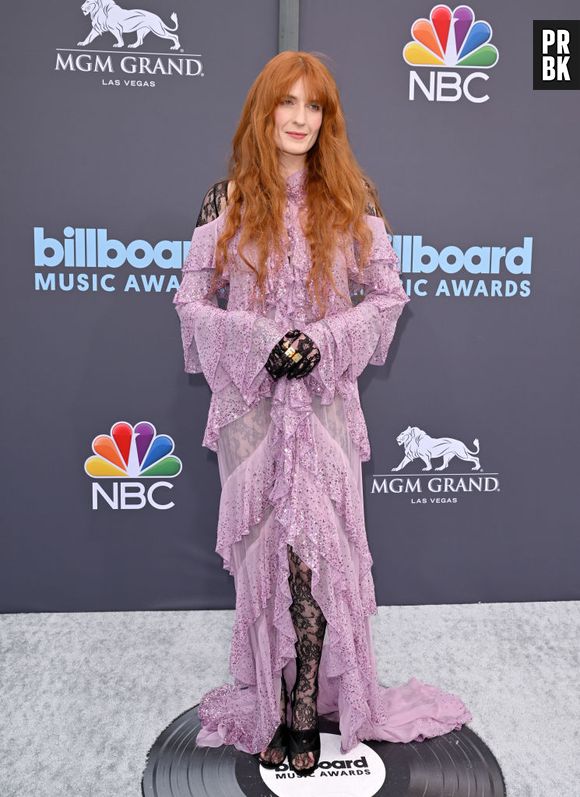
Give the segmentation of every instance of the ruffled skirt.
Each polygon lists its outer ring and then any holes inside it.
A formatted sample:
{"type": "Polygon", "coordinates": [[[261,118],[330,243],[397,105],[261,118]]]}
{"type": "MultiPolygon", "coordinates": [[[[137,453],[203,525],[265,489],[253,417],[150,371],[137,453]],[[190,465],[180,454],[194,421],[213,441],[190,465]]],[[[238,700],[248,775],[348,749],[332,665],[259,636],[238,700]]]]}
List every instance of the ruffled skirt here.
{"type": "Polygon", "coordinates": [[[287,545],[291,546],[312,572],[311,590],[327,621],[319,673],[318,713],[339,723],[343,754],[363,740],[418,741],[456,730],[473,718],[460,698],[413,678],[401,686],[385,687],[377,682],[370,618],[377,611],[364,518],[361,454],[349,436],[343,399],[338,394],[326,405],[299,380],[280,379],[272,397],[266,397],[244,415],[221,428],[217,453],[222,487],[216,549],[235,581],[236,609],[229,661],[233,683],[220,685],[204,695],[198,708],[201,726],[196,742],[200,747],[230,744],[250,754],[265,749],[278,726],[282,670],[291,689],[295,675],[295,632],[290,613],[291,599],[287,545]]]}

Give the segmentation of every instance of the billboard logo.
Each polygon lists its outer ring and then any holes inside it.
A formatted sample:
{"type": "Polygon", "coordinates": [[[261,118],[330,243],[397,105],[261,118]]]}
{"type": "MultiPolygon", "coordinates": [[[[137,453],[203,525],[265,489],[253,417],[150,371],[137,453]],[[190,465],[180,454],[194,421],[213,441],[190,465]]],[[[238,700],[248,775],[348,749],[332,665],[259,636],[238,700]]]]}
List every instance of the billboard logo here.
{"type": "Polygon", "coordinates": [[[297,777],[290,769],[286,760],[273,769],[259,767],[261,777],[270,794],[280,797],[293,797],[302,794],[314,794],[318,797],[346,797],[352,795],[359,797],[372,797],[380,792],[386,780],[386,767],[382,757],[378,753],[361,741],[346,754],[340,751],[340,734],[320,732],[321,752],[319,766],[310,776],[306,789],[302,784],[302,779],[297,777]]]}
{"type": "Polygon", "coordinates": [[[469,101],[477,103],[488,101],[489,95],[477,95],[472,84],[476,81],[488,79],[488,75],[480,71],[474,71],[465,76],[458,70],[487,70],[496,65],[499,56],[497,48],[491,43],[492,29],[488,22],[476,19],[471,6],[461,5],[452,10],[448,5],[437,5],[432,8],[429,19],[419,18],[411,26],[412,41],[406,44],[403,50],[403,58],[410,66],[430,69],[427,80],[414,69],[410,72],[409,99],[414,101],[416,87],[431,101],[457,102],[463,96],[469,101]]]}
{"type": "Polygon", "coordinates": [[[174,441],[168,434],[157,435],[154,425],[146,420],[133,425],[122,420],[114,424],[109,434],[97,435],[92,442],[93,456],[88,457],[84,464],[85,473],[94,479],[112,479],[110,489],[105,489],[99,482],[93,481],[92,508],[97,509],[101,499],[113,509],[140,509],[147,505],[160,509],[167,509],[174,506],[173,502],[160,504],[153,494],[161,487],[173,488],[171,482],[159,480],[175,478],[182,470],[181,460],[173,455],[174,441]],[[156,480],[146,486],[136,479],[156,480]]]}

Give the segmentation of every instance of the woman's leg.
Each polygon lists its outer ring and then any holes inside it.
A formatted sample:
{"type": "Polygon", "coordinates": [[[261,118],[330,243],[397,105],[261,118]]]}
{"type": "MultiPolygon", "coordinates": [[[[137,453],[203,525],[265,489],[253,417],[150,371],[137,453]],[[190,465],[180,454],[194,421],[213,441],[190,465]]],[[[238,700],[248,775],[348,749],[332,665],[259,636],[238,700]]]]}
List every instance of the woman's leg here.
{"type": "MultiPolygon", "coordinates": [[[[311,571],[302,561],[289,545],[288,548],[289,570],[289,584],[293,600],[290,610],[297,636],[296,649],[296,683],[295,704],[292,719],[292,727],[298,730],[305,730],[316,727],[317,717],[316,701],[318,690],[318,673],[326,625],[326,621],[320,608],[311,593],[311,571]]],[[[303,753],[295,756],[293,760],[294,766],[298,769],[311,767],[314,760],[313,753],[303,753]]],[[[268,746],[260,755],[266,761],[280,763],[283,759],[281,751],[268,746]]],[[[280,714],[281,722],[286,722],[286,703],[284,685],[282,685],[280,705],[280,714]]]]}
{"type": "MultiPolygon", "coordinates": [[[[263,751],[261,751],[260,756],[264,761],[279,764],[284,760],[284,753],[278,748],[269,746],[263,751]]],[[[286,724],[286,694],[285,687],[284,674],[282,671],[282,678],[280,704],[280,722],[286,724]]]]}
{"type": "MultiPolygon", "coordinates": [[[[315,729],[317,722],[318,673],[326,625],[326,620],[318,604],[311,593],[311,582],[312,572],[288,545],[289,567],[289,582],[293,600],[290,610],[297,636],[296,649],[296,674],[295,703],[292,718],[292,728],[299,730],[315,729]]],[[[314,762],[313,753],[301,753],[293,757],[293,764],[298,769],[309,768],[314,762]]]]}

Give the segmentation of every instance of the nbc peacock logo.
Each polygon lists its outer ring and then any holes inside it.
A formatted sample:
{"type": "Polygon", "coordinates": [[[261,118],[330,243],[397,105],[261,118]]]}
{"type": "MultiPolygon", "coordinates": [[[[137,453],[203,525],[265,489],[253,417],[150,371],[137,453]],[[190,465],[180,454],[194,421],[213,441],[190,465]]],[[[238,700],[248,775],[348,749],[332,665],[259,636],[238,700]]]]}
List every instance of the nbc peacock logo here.
{"type": "Polygon", "coordinates": [[[92,442],[93,456],[88,457],[84,464],[85,473],[95,480],[110,479],[110,485],[106,488],[99,482],[93,481],[92,509],[98,509],[101,500],[114,509],[139,509],[148,505],[158,509],[168,509],[174,506],[173,502],[161,504],[154,494],[162,487],[172,489],[172,483],[167,481],[179,475],[182,469],[182,461],[174,454],[174,441],[169,435],[156,433],[155,425],[146,420],[133,425],[123,420],[112,425],[110,433],[97,435],[92,442]],[[145,486],[141,479],[156,480],[145,486]]]}
{"type": "Polygon", "coordinates": [[[463,97],[474,103],[486,101],[490,96],[475,93],[472,83],[478,80],[488,80],[488,75],[479,71],[475,71],[465,76],[453,70],[489,70],[498,63],[499,54],[497,48],[491,43],[492,27],[486,20],[476,20],[474,11],[470,6],[461,5],[452,10],[448,5],[437,5],[432,8],[429,17],[416,19],[411,26],[412,41],[407,43],[403,50],[403,58],[409,66],[431,68],[427,82],[413,69],[410,74],[410,90],[409,99],[415,99],[415,88],[419,88],[430,101],[456,101],[463,97]]]}

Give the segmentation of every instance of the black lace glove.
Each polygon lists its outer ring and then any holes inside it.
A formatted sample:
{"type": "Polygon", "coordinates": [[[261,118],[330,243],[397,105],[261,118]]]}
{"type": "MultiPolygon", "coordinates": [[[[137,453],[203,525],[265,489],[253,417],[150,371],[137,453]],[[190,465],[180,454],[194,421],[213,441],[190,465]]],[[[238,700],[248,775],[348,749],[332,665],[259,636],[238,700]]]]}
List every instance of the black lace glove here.
{"type": "Polygon", "coordinates": [[[286,333],[273,348],[265,365],[265,367],[275,381],[285,374],[294,363],[285,352],[288,347],[300,334],[300,330],[295,329],[286,333]]]}
{"type": "Polygon", "coordinates": [[[313,370],[320,360],[320,351],[312,339],[305,332],[300,332],[299,337],[292,342],[292,347],[302,355],[301,359],[292,363],[286,375],[288,379],[304,377],[313,370]]]}

